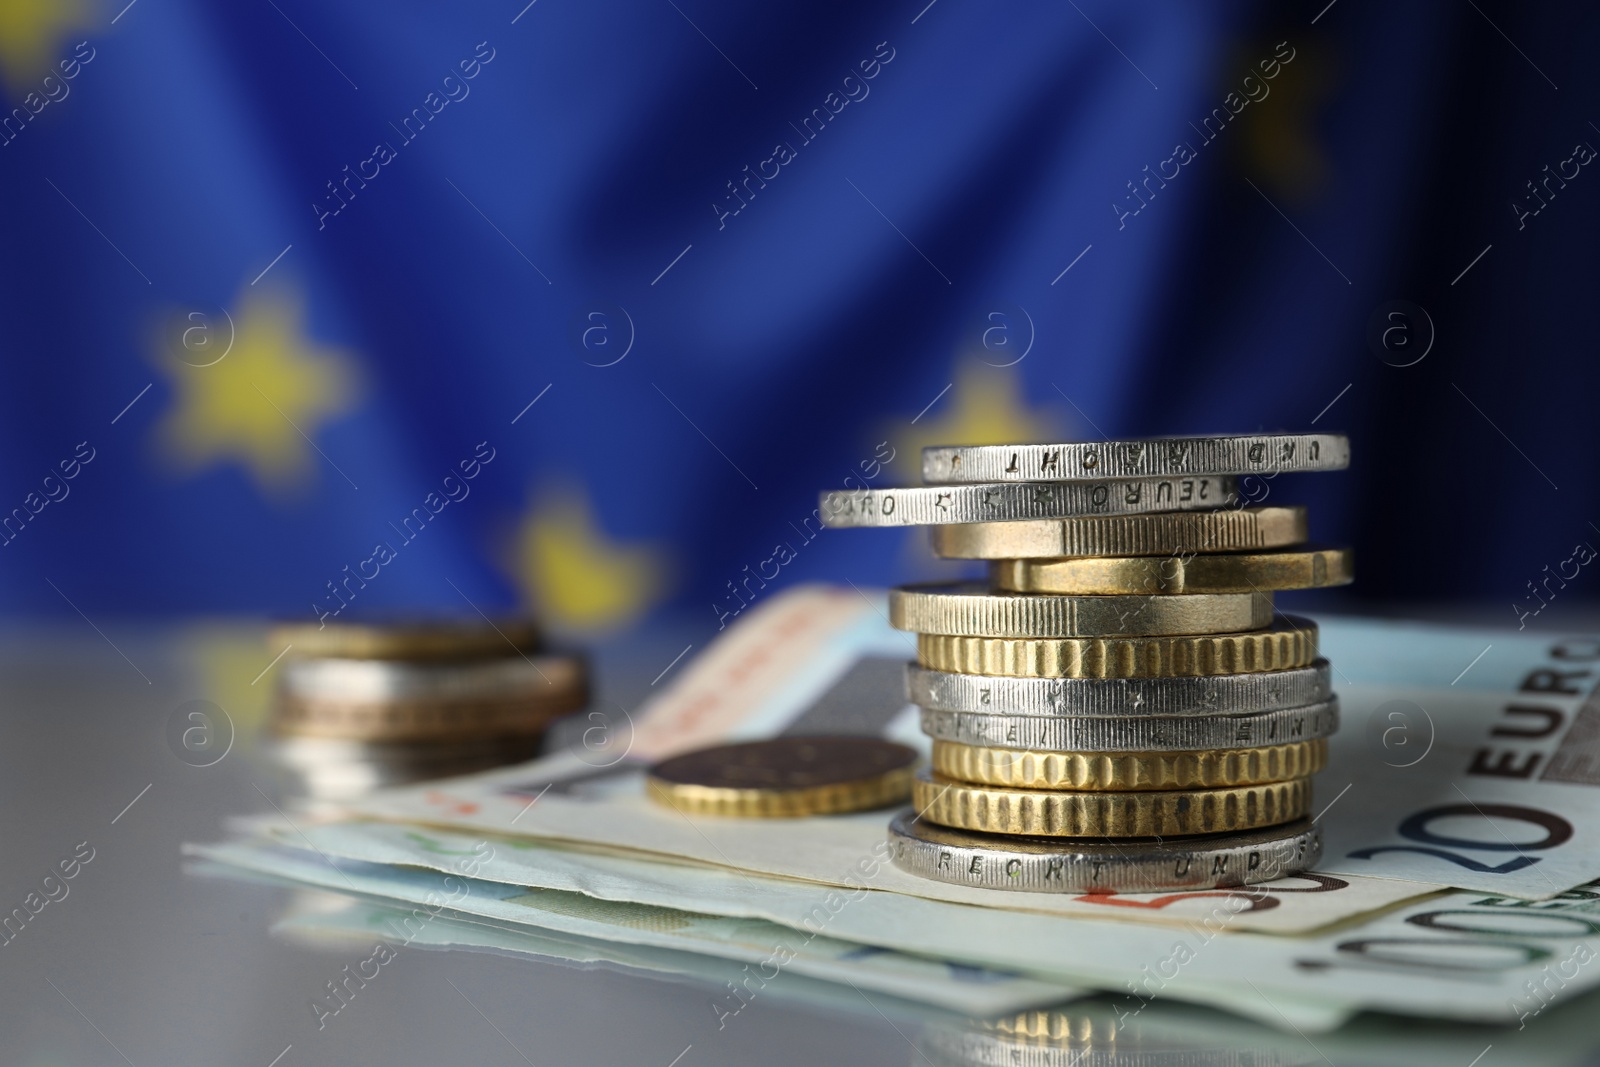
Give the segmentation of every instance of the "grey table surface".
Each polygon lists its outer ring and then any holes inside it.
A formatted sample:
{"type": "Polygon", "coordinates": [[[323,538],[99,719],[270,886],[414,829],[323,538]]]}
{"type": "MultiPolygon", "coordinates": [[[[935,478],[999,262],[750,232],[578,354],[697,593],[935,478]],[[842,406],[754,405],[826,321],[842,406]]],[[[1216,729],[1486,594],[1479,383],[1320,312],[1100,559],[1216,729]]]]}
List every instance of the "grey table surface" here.
{"type": "MultiPolygon", "coordinates": [[[[42,906],[0,949],[0,1063],[32,1066],[221,1064],[292,1067],[308,1064],[605,1064],[680,1067],[716,1064],[949,1063],[931,1035],[964,1022],[888,1011],[846,990],[830,1002],[786,995],[780,980],[721,1026],[712,1005],[727,990],[685,976],[472,951],[408,948],[320,1030],[313,1003],[343,968],[368,954],[356,943],[315,944],[269,932],[298,898],[286,889],[199,876],[180,853],[182,843],[221,840],[228,817],[262,812],[293,797],[292,780],[270,759],[260,736],[273,682],[261,628],[228,622],[156,625],[99,619],[101,632],[84,625],[6,626],[0,646],[0,914],[22,906],[57,862],[86,842],[95,851],[62,898],[42,906]],[[235,745],[212,767],[190,767],[169,748],[166,725],[175,707],[195,698],[215,701],[236,725],[235,745]]],[[[1331,1034],[1303,1036],[1192,1008],[1194,1046],[1140,1047],[1126,1037],[1097,1051],[1005,1062],[1097,1064],[1446,1064],[1452,1067],[1600,1063],[1599,992],[1549,1012],[1524,1032],[1366,1016],[1331,1034]]],[[[595,650],[599,701],[637,707],[652,679],[691,639],[669,626],[595,650]]]]}

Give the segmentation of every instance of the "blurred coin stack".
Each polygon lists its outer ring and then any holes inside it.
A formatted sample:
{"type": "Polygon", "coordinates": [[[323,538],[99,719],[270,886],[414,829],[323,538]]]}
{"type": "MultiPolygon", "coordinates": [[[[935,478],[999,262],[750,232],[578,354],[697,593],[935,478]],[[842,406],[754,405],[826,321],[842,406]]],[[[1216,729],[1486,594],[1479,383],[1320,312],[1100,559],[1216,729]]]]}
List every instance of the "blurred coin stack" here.
{"type": "Polygon", "coordinates": [[[1273,591],[1337,585],[1352,580],[1349,550],[1308,547],[1304,507],[1260,506],[1276,473],[1338,470],[1348,465],[1348,440],[1340,435],[1308,434],[929,448],[923,452],[923,487],[825,493],[821,511],[829,527],[931,526],[934,551],[944,558],[990,560],[989,582],[897,588],[890,595],[890,622],[917,635],[917,662],[908,667],[908,691],[933,742],[932,765],[914,781],[915,812],[901,814],[890,827],[897,864],[929,878],[986,887],[1051,892],[1134,892],[1247,884],[1308,868],[1320,855],[1320,839],[1311,819],[1311,776],[1323,767],[1339,713],[1312,621],[1275,613],[1273,591]]]}
{"type": "Polygon", "coordinates": [[[529,619],[449,620],[281,626],[272,631],[271,648],[285,649],[271,721],[276,758],[299,775],[309,796],[326,799],[349,797],[379,787],[463,774],[534,757],[549,723],[586,705],[589,679],[584,661],[575,655],[542,651],[538,629],[529,619]]]}

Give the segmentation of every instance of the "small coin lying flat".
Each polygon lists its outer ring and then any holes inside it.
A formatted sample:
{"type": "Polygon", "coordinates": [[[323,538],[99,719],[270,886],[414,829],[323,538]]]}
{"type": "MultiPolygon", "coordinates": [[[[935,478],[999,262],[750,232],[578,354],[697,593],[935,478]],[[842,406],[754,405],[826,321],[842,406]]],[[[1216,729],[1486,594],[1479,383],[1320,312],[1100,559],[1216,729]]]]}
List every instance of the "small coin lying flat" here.
{"type": "Polygon", "coordinates": [[[664,760],[650,769],[647,781],[648,794],[658,802],[688,813],[754,817],[780,818],[862,811],[902,802],[910,796],[912,768],[918,757],[914,748],[869,737],[818,736],[783,738],[710,747],[664,760]]]}
{"type": "Polygon", "coordinates": [[[1321,858],[1321,831],[1306,818],[1263,830],[1159,840],[1121,839],[1113,841],[984,834],[937,825],[909,810],[898,813],[889,826],[890,853],[896,866],[920,876],[954,884],[1032,892],[1086,893],[1097,892],[1136,893],[1204,889],[1272,881],[1310,868],[1321,858]]]}

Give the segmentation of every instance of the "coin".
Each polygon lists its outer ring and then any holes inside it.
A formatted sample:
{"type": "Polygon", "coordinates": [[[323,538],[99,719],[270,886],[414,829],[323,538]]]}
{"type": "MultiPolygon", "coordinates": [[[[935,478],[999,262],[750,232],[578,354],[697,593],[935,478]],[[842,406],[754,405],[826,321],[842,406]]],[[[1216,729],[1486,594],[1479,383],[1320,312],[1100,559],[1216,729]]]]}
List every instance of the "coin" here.
{"type": "Polygon", "coordinates": [[[789,737],[711,747],[670,758],[649,769],[648,792],[652,799],[685,812],[752,817],[794,817],[866,810],[904,801],[910,791],[911,768],[918,758],[914,748],[866,737],[789,737]]]}
{"type": "Polygon", "coordinates": [[[825,525],[835,528],[874,527],[1050,519],[1079,516],[1185,511],[1223,507],[1238,499],[1233,478],[1200,477],[1190,478],[1061,483],[969,485],[941,487],[912,487],[831,491],[820,494],[820,509],[825,525]]]}
{"type": "Polygon", "coordinates": [[[1306,589],[1347,584],[1353,580],[1353,554],[1349,548],[1325,548],[1259,553],[1046,559],[994,560],[989,567],[995,589],[1020,593],[1084,595],[1170,594],[1175,595],[1218,594],[1306,589]]]}
{"type": "Polygon", "coordinates": [[[465,618],[422,620],[397,618],[387,621],[334,622],[282,624],[274,628],[268,638],[273,648],[288,646],[296,657],[334,657],[413,660],[432,659],[454,660],[494,657],[537,649],[541,637],[535,623],[529,618],[465,618]]]}
{"type": "Polygon", "coordinates": [[[1141,791],[1208,789],[1284,781],[1316,774],[1327,762],[1327,741],[1321,739],[1258,747],[1175,751],[1110,752],[1065,752],[999,747],[981,747],[936,739],[933,745],[931,766],[935,773],[963,782],[1029,789],[1141,791]]]}
{"type": "Polygon", "coordinates": [[[1238,715],[1155,716],[1125,717],[995,715],[923,709],[919,715],[922,731],[935,740],[985,747],[1064,752],[1182,752],[1212,749],[1249,748],[1326,738],[1338,730],[1339,708],[1336,697],[1319,704],[1238,715]]]}
{"type": "Polygon", "coordinates": [[[468,774],[535,758],[539,752],[541,738],[535,735],[524,737],[503,737],[462,742],[436,741],[371,743],[313,737],[286,737],[268,744],[269,754],[296,775],[304,792],[316,800],[350,799],[376,789],[468,774]]]}
{"type": "Polygon", "coordinates": [[[1317,626],[1308,619],[1282,615],[1271,628],[1245,633],[1158,637],[1002,638],[917,634],[918,663],[929,669],[961,673],[1029,677],[1086,677],[1101,678],[1195,676],[1271,671],[1304,666],[1317,656],[1317,626]]]}
{"type": "Polygon", "coordinates": [[[892,860],[899,868],[938,881],[986,888],[1030,892],[1087,893],[1133,893],[1204,889],[1269,881],[1311,868],[1321,858],[1321,830],[1304,818],[1271,829],[1169,840],[1080,841],[1017,835],[997,836],[939,826],[907,809],[890,821],[889,838],[892,860]]]}
{"type": "Polygon", "coordinates": [[[932,671],[911,663],[906,666],[907,697],[913,703],[927,709],[1011,716],[1162,716],[1245,714],[1326,702],[1331,692],[1330,666],[1324,658],[1308,666],[1280,671],[1200,677],[1139,678],[1015,678],[932,671]]]}
{"type": "Polygon", "coordinates": [[[979,582],[899,587],[889,592],[890,624],[899,629],[925,633],[974,636],[1063,637],[1090,635],[1176,635],[1237,632],[1269,626],[1274,614],[1271,594],[1232,594],[1180,596],[1065,596],[995,593],[979,582]]]}
{"type": "Polygon", "coordinates": [[[934,553],[945,558],[974,559],[1020,559],[1095,556],[1159,556],[1252,551],[1289,547],[1303,543],[1308,537],[1305,507],[1260,507],[1191,512],[1132,515],[1105,515],[1003,522],[987,522],[934,526],[930,531],[934,553]]]}
{"type": "Polygon", "coordinates": [[[1213,475],[1331,471],[1349,466],[1349,438],[1335,434],[1279,434],[1275,435],[1209,436],[1094,442],[927,447],[922,454],[923,481],[928,484],[1213,475]]]}
{"type": "Polygon", "coordinates": [[[581,657],[563,655],[539,655],[506,672],[523,684],[511,685],[488,664],[398,664],[342,660],[296,664],[282,675],[271,722],[278,734],[369,741],[467,740],[542,733],[552,720],[584,707],[588,698],[587,669],[581,657]]]}
{"type": "Polygon", "coordinates": [[[1310,779],[1218,789],[1148,792],[1070,792],[1012,789],[963,783],[923,770],[913,778],[913,802],[924,818],[947,826],[980,832],[1058,837],[1147,837],[1228,832],[1271,826],[1299,818],[1308,813],[1311,797],[1310,779]]]}
{"type": "Polygon", "coordinates": [[[571,656],[505,656],[459,662],[413,661],[332,657],[299,659],[289,656],[279,669],[278,686],[282,693],[309,699],[360,701],[428,700],[475,700],[526,696],[534,701],[554,692],[555,687],[569,687],[582,681],[582,660],[571,656]]]}
{"type": "Polygon", "coordinates": [[[582,708],[587,702],[584,689],[565,691],[546,701],[532,701],[525,698],[450,702],[425,701],[361,702],[282,697],[273,708],[272,727],[277,734],[389,742],[430,740],[449,741],[540,734],[556,719],[582,708]]]}

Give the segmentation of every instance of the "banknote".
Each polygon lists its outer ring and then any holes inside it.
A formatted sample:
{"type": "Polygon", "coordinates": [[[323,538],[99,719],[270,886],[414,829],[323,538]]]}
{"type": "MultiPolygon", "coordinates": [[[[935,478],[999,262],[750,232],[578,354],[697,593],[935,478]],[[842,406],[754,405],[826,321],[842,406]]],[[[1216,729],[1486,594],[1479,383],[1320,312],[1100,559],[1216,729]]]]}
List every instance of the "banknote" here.
{"type": "MultiPolygon", "coordinates": [[[[667,861],[635,851],[600,849],[551,840],[377,821],[344,821],[291,825],[275,818],[256,822],[255,828],[281,844],[365,862],[453,871],[461,857],[477,857],[476,877],[488,881],[572,891],[606,899],[753,918],[803,929],[835,887],[827,883],[738,871],[726,866],[667,861]]],[[[972,889],[962,893],[970,901],[1018,913],[1010,927],[1019,938],[1046,916],[1066,915],[1080,918],[1191,927],[1223,907],[1228,911],[1224,932],[1306,933],[1420,896],[1417,887],[1386,879],[1314,874],[1291,877],[1240,889],[1181,893],[1052,895],[972,889]]],[[[881,814],[872,820],[856,819],[858,858],[867,857],[866,867],[856,866],[852,891],[868,890],[885,899],[873,906],[894,909],[897,895],[883,892],[912,877],[882,862],[881,814]]],[[[964,909],[933,898],[905,904],[929,922],[960,922],[964,909]]]]}
{"type": "MultiPolygon", "coordinates": [[[[606,940],[697,952],[740,961],[771,980],[780,974],[802,974],[951,1009],[986,1014],[1061,1002],[1095,989],[1119,988],[1138,973],[1133,961],[1167,955],[1177,933],[1169,929],[969,908],[878,893],[847,896],[820,886],[813,916],[799,927],[635,903],[616,903],[572,892],[492,882],[456,873],[363,862],[263,840],[239,840],[217,845],[185,845],[186,854],[249,874],[380,902],[404,902],[430,910],[606,940]],[[958,909],[974,921],[949,929],[936,928],[958,909]],[[982,961],[988,957],[1018,961],[1019,966],[992,966],[982,961]]],[[[1173,998],[1220,1008],[1275,1024],[1325,1030],[1348,1019],[1357,1007],[1291,988],[1277,990],[1272,1006],[1258,1002],[1236,976],[1185,985],[1173,998]]],[[[1217,941],[1250,939],[1258,952],[1279,952],[1283,938],[1243,934],[1217,941]]],[[[477,870],[476,859],[490,852],[479,844],[471,857],[457,857],[458,870],[477,870]]],[[[1219,905],[1208,929],[1220,930],[1233,910],[1219,905]]],[[[1240,966],[1250,967],[1247,951],[1240,966]]]]}
{"type": "Polygon", "coordinates": [[[1296,941],[1265,967],[1261,978],[1253,979],[1265,1001],[1272,990],[1301,980],[1337,999],[1356,997],[1368,1009],[1507,1024],[1526,1030],[1556,1004],[1600,985],[1600,883],[1600,879],[1537,902],[1509,896],[1456,891],[1405,906],[1338,932],[1296,941]]]}
{"type": "MultiPolygon", "coordinates": [[[[1547,1010],[1524,1027],[1485,1035],[1481,1029],[1366,1014],[1332,1032],[1314,1038],[1184,1002],[1151,1000],[1133,1017],[1115,994],[1098,994],[1052,1008],[1055,1032],[1070,1035],[1066,1043],[1084,1063],[1140,1065],[1156,1061],[1317,1065],[1331,1061],[1342,1067],[1385,1067],[1400,1062],[1412,1067],[1465,1067],[1492,1045],[1495,1057],[1480,1062],[1549,1067],[1584,1062],[1600,1045],[1592,1023],[1598,993],[1592,992],[1547,1010]]],[[[744,972],[731,961],[668,950],[561,935],[480,920],[469,921],[441,916],[418,933],[412,945],[486,951],[586,967],[605,967],[719,987],[744,978],[744,972]]],[[[957,1014],[879,993],[866,1000],[850,987],[792,975],[766,987],[762,994],[786,1001],[871,1016],[879,1009],[894,1017],[921,1019],[903,1029],[920,1056],[993,1048],[1008,1015],[995,1020],[957,1014]]],[[[368,944],[403,922],[409,911],[386,904],[349,900],[290,912],[275,923],[273,931],[314,943],[368,944]]],[[[975,1056],[950,1062],[985,1062],[975,1056]]],[[[1019,1053],[1035,1042],[1019,1042],[1019,1053]]]]}
{"type": "MultiPolygon", "coordinates": [[[[1600,639],[1558,638],[1332,618],[1323,622],[1324,644],[1344,707],[1344,728],[1332,740],[1329,765],[1317,779],[1318,819],[1328,840],[1320,870],[1346,878],[1373,877],[1411,883],[1398,893],[1456,886],[1540,900],[1600,876],[1600,696],[1600,639]]],[[[605,757],[577,749],[525,765],[425,787],[378,794],[354,804],[353,811],[373,817],[598,843],[787,877],[838,883],[859,859],[882,814],[766,823],[687,816],[653,807],[643,797],[639,769],[663,755],[719,742],[794,733],[863,733],[927,746],[903,694],[901,671],[910,649],[907,635],[888,627],[880,594],[813,586],[787,591],[744,617],[687,668],[668,690],[627,719],[627,741],[614,737],[605,757]]],[[[879,887],[951,901],[1010,907],[989,890],[935,883],[890,870],[879,887]]],[[[1038,910],[1073,911],[1077,902],[1044,900],[1025,905],[1038,910]]]]}
{"type": "Polygon", "coordinates": [[[939,960],[821,934],[805,937],[771,922],[635,903],[606,901],[574,892],[486,881],[461,874],[370,864],[277,845],[238,841],[215,846],[185,845],[185,853],[218,864],[295,883],[383,901],[402,901],[412,905],[408,920],[390,933],[408,943],[413,932],[430,926],[434,916],[452,911],[575,936],[695,953],[735,961],[752,981],[773,981],[778,975],[791,973],[957,1010],[999,1012],[1062,1001],[1082,993],[1078,987],[1050,978],[1031,977],[951,960],[939,960]]]}
{"type": "MultiPolygon", "coordinates": [[[[1026,981],[1028,977],[1061,990],[1094,988],[1113,992],[1122,1012],[1135,1015],[1155,1001],[1184,1001],[1219,1007],[1288,1029],[1330,1030],[1360,1010],[1505,1024],[1527,1028],[1558,1004],[1600,984],[1600,880],[1542,901],[1459,891],[1436,895],[1315,936],[1295,938],[1247,932],[1222,937],[1231,910],[1223,908],[1185,930],[975,908],[872,892],[819,897],[815,927],[798,929],[755,920],[702,916],[672,908],[602,902],[580,894],[487,882],[450,874],[354,861],[276,845],[236,843],[193,850],[209,859],[326,888],[421,904],[449,893],[449,908],[466,914],[643,944],[685,944],[684,928],[713,955],[774,958],[782,945],[796,973],[844,975],[855,984],[940,1004],[958,971],[907,974],[916,953],[1026,981]]],[[[998,981],[973,984],[995,999],[998,981]]]]}
{"type": "Polygon", "coordinates": [[[615,904],[576,894],[343,859],[285,846],[234,843],[193,850],[216,861],[328,888],[411,902],[435,901],[450,893],[449,909],[504,921],[643,944],[686,946],[733,958],[761,957],[766,967],[783,957],[794,971],[949,1006],[956,996],[978,1013],[978,988],[997,1001],[1000,984],[1035,980],[1039,997],[1068,997],[1066,990],[1099,989],[1114,993],[1123,1012],[1134,1014],[1153,1001],[1186,1001],[1222,1008],[1290,1029],[1329,1030],[1361,1010],[1529,1027],[1562,1001],[1600,985],[1600,880],[1541,902],[1458,890],[1392,909],[1317,936],[1289,937],[1252,933],[1224,935],[1226,908],[1184,930],[1021,913],[1003,909],[968,909],[959,923],[935,911],[951,905],[878,893],[819,898],[818,925],[804,931],[758,920],[737,920],[639,904],[615,904]],[[960,977],[975,967],[991,979],[964,990],[960,977]]]}
{"type": "Polygon", "coordinates": [[[1514,632],[1455,630],[1385,623],[1332,620],[1324,624],[1324,650],[1334,664],[1345,726],[1332,743],[1328,769],[1317,779],[1326,844],[1322,868],[1331,872],[1401,878],[1541,900],[1600,876],[1600,637],[1546,637],[1514,632]]]}
{"type": "MultiPolygon", "coordinates": [[[[471,920],[441,915],[416,931],[407,945],[426,948],[477,950],[587,969],[600,968],[713,987],[707,1004],[727,1010],[727,988],[749,980],[748,964],[702,954],[552,932],[477,918],[471,920]]],[[[377,940],[393,937],[393,930],[404,928],[412,909],[378,902],[320,895],[315,908],[291,908],[273,924],[272,933],[312,946],[351,945],[369,947],[377,940]]],[[[879,991],[866,998],[853,986],[790,973],[782,981],[767,982],[760,990],[761,1000],[781,1001],[871,1017],[880,1011],[898,1017],[948,1019],[949,1010],[879,991]]],[[[710,1026],[732,1022],[714,1009],[707,1014],[710,1026]]]]}

